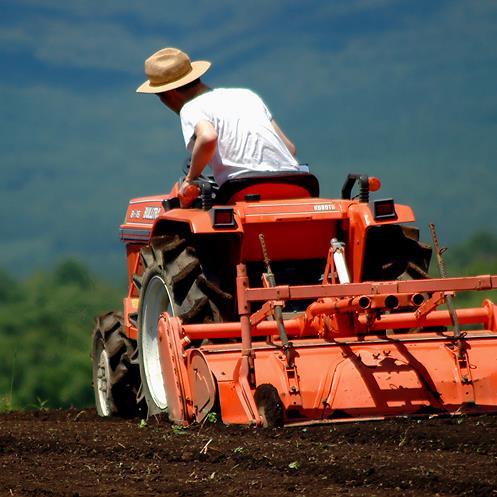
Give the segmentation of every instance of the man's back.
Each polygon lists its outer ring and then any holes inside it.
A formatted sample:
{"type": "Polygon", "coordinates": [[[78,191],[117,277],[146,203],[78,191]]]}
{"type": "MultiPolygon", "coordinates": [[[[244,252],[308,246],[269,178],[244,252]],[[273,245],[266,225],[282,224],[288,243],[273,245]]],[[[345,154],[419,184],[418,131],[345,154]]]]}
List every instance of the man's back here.
{"type": "Polygon", "coordinates": [[[243,173],[270,171],[294,171],[299,169],[298,164],[274,128],[271,114],[259,96],[247,89],[226,89],[222,88],[206,92],[187,102],[181,110],[180,115],[183,133],[188,150],[192,151],[195,135],[195,127],[201,121],[207,121],[213,126],[218,135],[217,149],[210,162],[216,181],[220,184],[243,173]]]}

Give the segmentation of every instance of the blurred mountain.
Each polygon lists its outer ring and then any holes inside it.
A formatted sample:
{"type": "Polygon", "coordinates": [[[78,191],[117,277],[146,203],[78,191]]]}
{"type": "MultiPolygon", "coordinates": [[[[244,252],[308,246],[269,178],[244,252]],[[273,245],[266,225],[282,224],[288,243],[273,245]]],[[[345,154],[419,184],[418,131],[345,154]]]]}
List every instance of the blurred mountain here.
{"type": "Polygon", "coordinates": [[[0,265],[22,276],[71,255],[85,260],[93,270],[118,278],[124,275],[124,251],[118,239],[118,230],[129,198],[167,191],[179,175],[185,154],[177,116],[162,107],[154,96],[135,95],[135,88],[144,80],[143,60],[162,46],[180,46],[195,58],[214,62],[204,81],[213,86],[241,86],[253,88],[266,100],[276,120],[298,146],[300,162],[308,163],[320,180],[323,195],[337,197],[347,172],[362,172],[381,177],[384,186],[379,195],[412,205],[422,227],[434,221],[443,244],[455,245],[481,229],[497,234],[497,144],[497,6],[493,0],[470,2],[462,0],[419,1],[365,0],[300,2],[279,0],[230,3],[214,0],[205,5],[191,1],[105,2],[94,0],[3,0],[0,21],[0,265]]]}

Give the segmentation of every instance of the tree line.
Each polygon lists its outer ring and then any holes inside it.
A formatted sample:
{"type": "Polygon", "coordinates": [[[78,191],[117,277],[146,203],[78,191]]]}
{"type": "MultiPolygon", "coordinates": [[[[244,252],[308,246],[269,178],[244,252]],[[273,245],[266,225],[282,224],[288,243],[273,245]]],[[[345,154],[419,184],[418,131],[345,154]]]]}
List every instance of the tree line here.
{"type": "MultiPolygon", "coordinates": [[[[65,260],[51,270],[35,273],[23,280],[17,280],[7,270],[0,270],[0,410],[69,406],[84,407],[93,405],[93,394],[91,382],[90,340],[95,316],[112,309],[120,309],[126,288],[111,284],[94,274],[82,263],[76,260],[65,260]]],[[[497,236],[490,233],[480,233],[463,243],[450,249],[446,256],[449,276],[487,274],[497,274],[497,236]]],[[[484,297],[489,297],[497,303],[497,291],[484,293],[474,292],[458,295],[455,302],[461,306],[480,305],[484,297]]],[[[434,256],[430,270],[434,276],[438,275],[434,256]]]]}
{"type": "Polygon", "coordinates": [[[50,271],[36,273],[22,281],[17,281],[4,270],[0,274],[0,407],[4,410],[21,408],[83,406],[93,405],[93,394],[91,384],[90,340],[95,316],[108,310],[120,308],[125,289],[116,288],[90,272],[86,266],[75,260],[65,260],[50,271]]]}

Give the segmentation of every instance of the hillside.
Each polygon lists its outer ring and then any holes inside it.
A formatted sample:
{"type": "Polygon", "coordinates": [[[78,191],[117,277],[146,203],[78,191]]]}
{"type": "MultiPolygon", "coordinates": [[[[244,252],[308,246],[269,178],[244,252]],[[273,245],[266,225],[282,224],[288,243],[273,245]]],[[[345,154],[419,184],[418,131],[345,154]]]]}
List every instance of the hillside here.
{"type": "Polygon", "coordinates": [[[421,227],[435,221],[443,244],[455,245],[480,230],[497,233],[497,147],[497,101],[494,88],[497,77],[497,6],[490,0],[468,4],[464,0],[403,2],[383,1],[314,2],[310,5],[275,0],[269,9],[263,4],[213,2],[203,5],[186,1],[168,9],[156,0],[145,7],[135,1],[100,4],[46,0],[4,0],[0,24],[0,122],[0,265],[22,276],[69,256],[81,258],[100,274],[118,280],[123,275],[123,252],[117,232],[129,198],[168,191],[179,175],[185,152],[177,116],[162,107],[154,96],[134,94],[143,77],[143,60],[162,46],[177,46],[189,52],[193,58],[214,63],[204,79],[212,87],[249,87],[262,96],[279,125],[297,145],[299,161],[308,163],[321,182],[323,195],[337,197],[347,172],[362,172],[381,177],[384,187],[380,195],[413,205],[421,227]],[[212,12],[216,12],[216,29],[212,29],[212,12]]]}

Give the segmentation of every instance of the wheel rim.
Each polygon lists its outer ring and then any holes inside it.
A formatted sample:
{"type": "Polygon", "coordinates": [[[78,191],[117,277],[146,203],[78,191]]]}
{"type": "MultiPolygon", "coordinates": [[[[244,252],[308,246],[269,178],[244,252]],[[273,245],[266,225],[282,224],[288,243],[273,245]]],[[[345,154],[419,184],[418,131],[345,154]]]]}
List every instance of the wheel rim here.
{"type": "Polygon", "coordinates": [[[110,416],[112,413],[112,408],[110,404],[111,393],[110,368],[107,353],[100,342],[99,349],[96,376],[97,399],[102,416],[110,416]]]}
{"type": "Polygon", "coordinates": [[[171,297],[164,281],[161,276],[155,275],[150,280],[146,288],[145,294],[143,298],[142,311],[143,315],[140,333],[142,365],[146,384],[150,395],[154,403],[162,410],[166,409],[168,404],[166,392],[164,386],[160,361],[158,343],[158,332],[157,327],[160,316],[164,311],[172,314],[171,297]]]}

